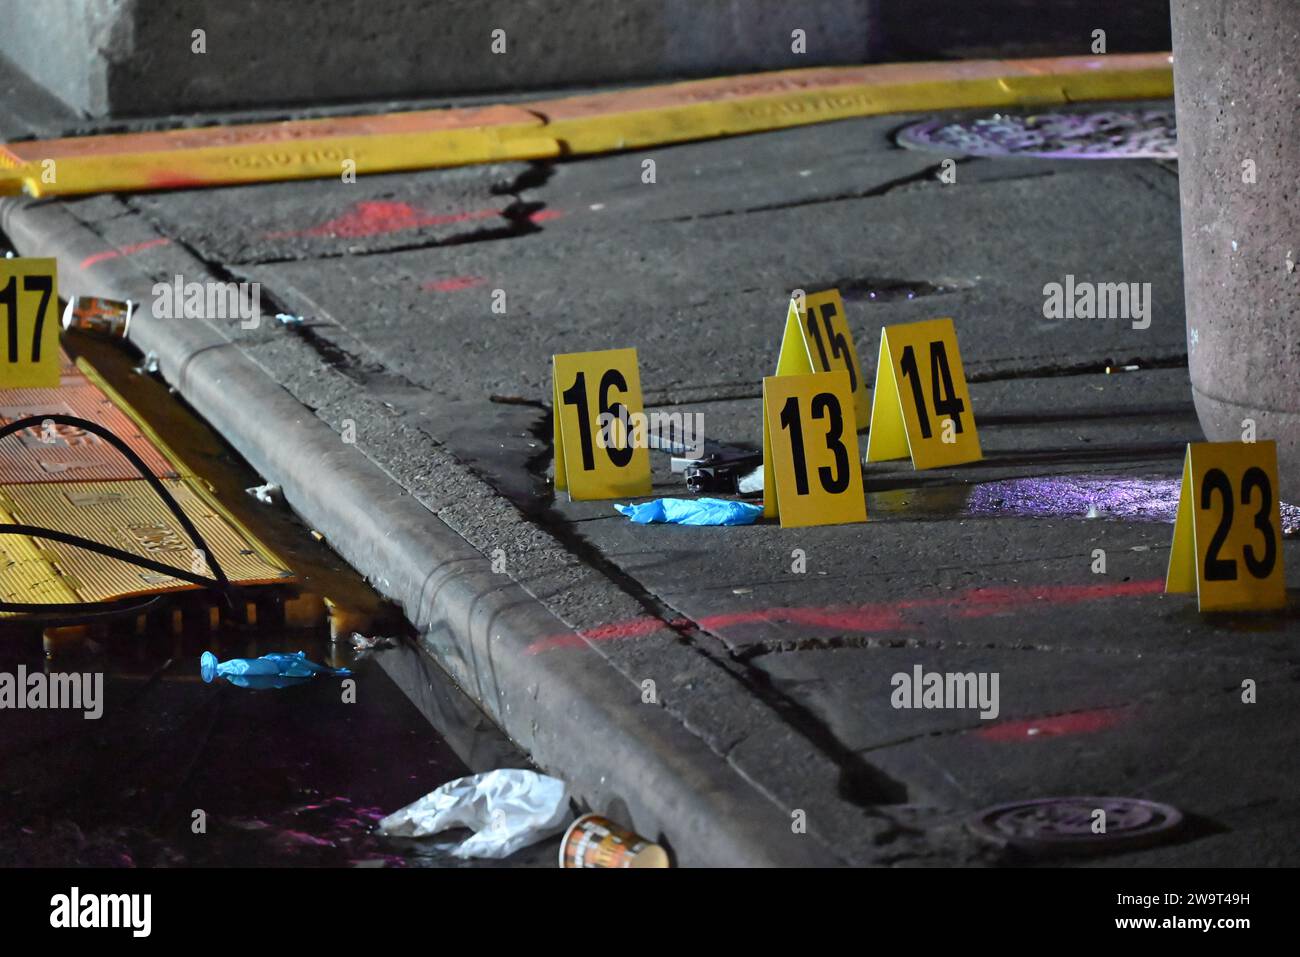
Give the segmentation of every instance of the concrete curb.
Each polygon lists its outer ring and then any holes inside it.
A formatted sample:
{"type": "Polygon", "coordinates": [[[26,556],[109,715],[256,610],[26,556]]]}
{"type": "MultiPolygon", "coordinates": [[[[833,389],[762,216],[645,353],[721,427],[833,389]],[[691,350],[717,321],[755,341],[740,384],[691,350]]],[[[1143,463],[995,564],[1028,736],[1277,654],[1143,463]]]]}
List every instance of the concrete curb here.
{"type": "MultiPolygon", "coordinates": [[[[424,637],[424,648],[542,768],[567,780],[576,795],[598,810],[618,801],[629,807],[634,827],[669,844],[678,864],[719,866],[830,865],[840,861],[818,842],[793,836],[788,815],[667,711],[641,704],[638,688],[586,643],[563,656],[525,654],[534,637],[572,631],[510,577],[492,573],[489,560],[403,489],[353,445],[349,445],[266,374],[211,322],[156,320],[146,308],[132,324],[131,342],[158,355],[161,373],[264,477],[283,486],[286,500],[385,595],[399,603],[424,637]]],[[[20,253],[58,257],[63,294],[97,294],[151,302],[153,281],[124,257],[95,263],[92,276],[86,261],[103,253],[103,240],[58,203],[8,199],[0,201],[0,225],[20,253]]],[[[187,279],[218,281],[196,259],[187,279]]]]}

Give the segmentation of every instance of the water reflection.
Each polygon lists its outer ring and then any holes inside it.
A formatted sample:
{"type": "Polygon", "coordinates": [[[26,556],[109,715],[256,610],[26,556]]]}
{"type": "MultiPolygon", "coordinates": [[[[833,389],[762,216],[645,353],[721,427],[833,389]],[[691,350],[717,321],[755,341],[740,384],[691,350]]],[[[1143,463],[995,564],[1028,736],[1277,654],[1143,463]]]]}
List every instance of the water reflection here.
{"type": "MultiPolygon", "coordinates": [[[[998,517],[1002,516],[1116,519],[1125,521],[1173,523],[1180,493],[1181,479],[1164,476],[1133,477],[1089,474],[1018,478],[964,485],[925,486],[876,492],[869,495],[869,510],[875,515],[895,515],[926,519],[967,515],[977,517],[998,517]]],[[[1300,507],[1283,502],[1280,507],[1284,536],[1300,533],[1300,507]]]]}
{"type": "MultiPolygon", "coordinates": [[[[403,655],[420,656],[408,645],[357,658],[350,648],[300,631],[281,636],[195,636],[86,640],[58,645],[47,660],[39,638],[0,630],[0,671],[103,673],[103,718],[89,721],[73,710],[6,710],[0,714],[0,866],[483,866],[451,858],[445,851],[465,836],[457,832],[422,841],[393,841],[372,834],[377,820],[445,782],[486,767],[471,767],[394,684],[386,671],[397,668],[403,655]],[[350,703],[339,679],[319,679],[294,687],[261,690],[201,682],[199,663],[203,648],[211,648],[222,658],[304,650],[311,659],[354,670],[350,703]]],[[[476,763],[521,761],[504,738],[487,747],[481,740],[494,729],[437,670],[418,676],[426,695],[441,700],[439,719],[463,724],[449,730],[476,763]]],[[[555,846],[543,845],[489,866],[554,865],[555,846]]]]}

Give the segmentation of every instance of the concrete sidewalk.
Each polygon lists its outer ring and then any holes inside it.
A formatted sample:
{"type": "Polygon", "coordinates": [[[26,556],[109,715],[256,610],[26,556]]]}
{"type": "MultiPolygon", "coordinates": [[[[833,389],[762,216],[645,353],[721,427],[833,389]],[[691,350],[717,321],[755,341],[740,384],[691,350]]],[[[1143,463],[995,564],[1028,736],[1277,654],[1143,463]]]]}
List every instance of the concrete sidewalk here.
{"type": "MultiPolygon", "coordinates": [[[[891,135],[908,117],[883,117],[569,163],[486,167],[335,182],[284,184],[4,206],[4,230],[24,254],[59,255],[63,290],[150,297],[154,281],[259,281],[265,309],[305,315],[305,326],[141,319],[131,338],[160,355],[162,372],[378,588],[403,604],[430,654],[545,768],[569,780],[588,803],[665,840],[682,864],[995,863],[1014,858],[966,833],[963,816],[1001,801],[1070,794],[1121,794],[1172,802],[1192,819],[1180,843],[1108,860],[1121,864],[1294,864],[1300,770],[1290,723],[1299,694],[1290,615],[1258,621],[1198,616],[1193,598],[1161,595],[1185,442],[1200,439],[1187,381],[1176,173],[1153,161],[961,160],[953,186],[936,179],[938,157],[897,149],[891,135]],[[950,314],[957,326],[986,458],[978,465],[919,473],[899,462],[866,467],[869,524],[814,529],[633,527],[606,503],[566,503],[550,495],[550,354],[635,345],[648,404],[703,413],[710,438],[757,444],[760,378],[773,370],[791,288],[842,290],[868,382],[873,378],[880,325],[950,314]],[[1044,320],[1043,287],[1070,274],[1082,281],[1152,283],[1153,321],[1143,330],[1124,320],[1044,320]],[[999,673],[1000,714],[893,709],[891,675],[925,670],[999,673]],[[1258,705],[1240,703],[1244,678],[1259,683],[1258,705]],[[642,182],[643,159],[655,159],[656,183],[642,182]],[[505,291],[506,314],[492,312],[494,290],[505,291]]],[[[656,453],[655,493],[685,493],[656,453]]],[[[1300,580],[1294,542],[1286,542],[1292,587],[1300,580]]]]}

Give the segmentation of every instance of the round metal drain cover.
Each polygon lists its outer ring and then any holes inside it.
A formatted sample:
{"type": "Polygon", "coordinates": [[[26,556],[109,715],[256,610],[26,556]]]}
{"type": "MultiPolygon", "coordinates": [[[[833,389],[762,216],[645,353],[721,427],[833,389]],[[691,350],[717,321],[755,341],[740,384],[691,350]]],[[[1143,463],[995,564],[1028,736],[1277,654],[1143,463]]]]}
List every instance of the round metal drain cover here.
{"type": "Polygon", "coordinates": [[[1102,854],[1158,843],[1170,836],[1183,820],[1181,812],[1169,805],[1138,799],[1118,797],[1066,797],[1007,803],[978,812],[969,823],[973,831],[985,837],[1033,854],[1102,854]],[[1105,811],[1105,833],[1093,833],[1097,810],[1105,811]]]}
{"type": "Polygon", "coordinates": [[[1082,159],[1130,158],[1177,159],[1176,125],[1174,111],[1170,109],[1118,110],[1025,115],[997,114],[986,117],[959,119],[930,119],[905,128],[897,136],[898,143],[905,147],[948,155],[997,156],[1032,156],[1042,158],[1082,159]]]}

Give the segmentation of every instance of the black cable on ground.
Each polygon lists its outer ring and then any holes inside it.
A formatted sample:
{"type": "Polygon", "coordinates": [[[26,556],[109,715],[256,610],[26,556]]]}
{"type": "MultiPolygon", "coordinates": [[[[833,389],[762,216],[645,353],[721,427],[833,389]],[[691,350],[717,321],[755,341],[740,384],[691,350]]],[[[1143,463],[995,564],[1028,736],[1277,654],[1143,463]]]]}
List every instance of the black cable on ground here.
{"type": "MultiPolygon", "coordinates": [[[[231,586],[215,555],[211,552],[202,536],[158,478],[153,475],[140,457],[124,442],[98,423],[70,415],[48,414],[27,417],[0,427],[0,439],[34,426],[42,426],[47,422],[75,427],[99,436],[120,452],[161,499],[189,537],[192,544],[203,554],[205,562],[212,571],[212,577],[208,578],[72,534],[52,529],[22,524],[0,524],[0,535],[19,534],[59,542],[81,548],[190,583],[218,590],[232,608],[231,586]]],[[[17,612],[32,615],[110,615],[137,612],[152,604],[156,598],[146,602],[140,607],[112,608],[117,602],[46,603],[0,602],[0,611],[17,612]]]]}

